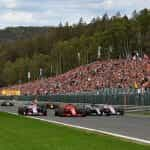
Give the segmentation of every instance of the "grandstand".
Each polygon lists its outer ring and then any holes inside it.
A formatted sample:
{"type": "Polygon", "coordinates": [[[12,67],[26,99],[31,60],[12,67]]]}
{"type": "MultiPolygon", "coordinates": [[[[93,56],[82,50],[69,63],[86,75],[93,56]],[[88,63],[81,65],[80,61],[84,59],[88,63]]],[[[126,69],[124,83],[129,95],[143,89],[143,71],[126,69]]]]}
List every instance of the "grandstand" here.
{"type": "Polygon", "coordinates": [[[90,64],[88,64],[84,66],[80,66],[65,73],[57,76],[55,77],[50,77],[45,79],[37,80],[19,85],[15,85],[10,87],[9,89],[15,89],[20,90],[22,95],[38,95],[57,94],[74,93],[85,92],[89,92],[99,90],[103,88],[134,88],[149,87],[149,80],[148,82],[149,77],[150,59],[146,57],[138,59],[118,59],[101,61],[97,61],[90,64]]]}

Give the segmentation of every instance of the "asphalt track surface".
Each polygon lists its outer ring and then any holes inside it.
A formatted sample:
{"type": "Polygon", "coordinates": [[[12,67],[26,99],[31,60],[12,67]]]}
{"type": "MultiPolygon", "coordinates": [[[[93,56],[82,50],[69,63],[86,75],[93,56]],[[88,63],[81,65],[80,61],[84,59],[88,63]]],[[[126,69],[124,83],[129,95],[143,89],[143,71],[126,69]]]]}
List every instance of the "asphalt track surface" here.
{"type": "MultiPolygon", "coordinates": [[[[51,110],[48,112],[48,116],[40,117],[38,118],[43,118],[43,119],[55,121],[60,122],[67,124],[75,125],[83,127],[88,128],[110,132],[117,134],[122,134],[120,135],[128,136],[132,137],[146,140],[150,141],[150,118],[146,117],[134,116],[127,116],[129,115],[121,116],[96,116],[78,117],[56,117],[54,116],[54,112],[55,111],[51,110]]],[[[1,107],[0,105],[0,111],[16,113],[17,112],[17,108],[16,106],[12,107],[1,107]]]]}

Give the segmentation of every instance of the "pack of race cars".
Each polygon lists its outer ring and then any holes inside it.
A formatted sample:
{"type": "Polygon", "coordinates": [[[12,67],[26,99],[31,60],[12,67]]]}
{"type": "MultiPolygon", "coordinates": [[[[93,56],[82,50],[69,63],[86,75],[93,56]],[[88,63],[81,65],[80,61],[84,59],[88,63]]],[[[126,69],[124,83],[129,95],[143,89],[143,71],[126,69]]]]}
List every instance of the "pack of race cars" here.
{"type": "MultiPolygon", "coordinates": [[[[34,101],[30,104],[28,104],[21,106],[18,107],[18,114],[22,115],[39,116],[47,116],[48,109],[54,109],[54,114],[55,116],[68,117],[82,117],[94,115],[97,116],[106,116],[115,115],[119,115],[123,116],[124,114],[124,109],[121,107],[110,105],[105,104],[101,105],[91,104],[66,104],[54,103],[50,103],[38,104],[38,102],[36,101],[34,101]]],[[[5,101],[1,103],[1,106],[6,107],[14,106],[15,105],[13,102],[9,101],[5,101]]]]}

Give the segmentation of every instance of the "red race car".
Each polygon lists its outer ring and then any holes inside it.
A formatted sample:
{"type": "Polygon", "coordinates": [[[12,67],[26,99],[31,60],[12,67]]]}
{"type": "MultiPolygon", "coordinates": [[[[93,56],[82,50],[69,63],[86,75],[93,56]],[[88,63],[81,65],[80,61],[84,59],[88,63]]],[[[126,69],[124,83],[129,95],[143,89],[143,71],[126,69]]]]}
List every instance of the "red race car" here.
{"type": "Polygon", "coordinates": [[[75,105],[71,104],[67,104],[62,107],[57,108],[55,111],[55,116],[70,117],[83,117],[87,115],[85,110],[80,108],[77,108],[75,105]]]}

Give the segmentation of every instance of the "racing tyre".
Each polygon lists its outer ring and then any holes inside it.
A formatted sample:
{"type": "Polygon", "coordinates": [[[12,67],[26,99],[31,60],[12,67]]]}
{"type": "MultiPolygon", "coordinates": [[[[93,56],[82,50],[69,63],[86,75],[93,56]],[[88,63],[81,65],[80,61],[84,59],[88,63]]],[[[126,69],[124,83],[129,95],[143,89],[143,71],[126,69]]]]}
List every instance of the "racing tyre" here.
{"type": "Polygon", "coordinates": [[[120,110],[119,113],[119,115],[123,116],[124,114],[124,110],[120,110]]]}
{"type": "Polygon", "coordinates": [[[47,110],[43,110],[43,115],[46,116],[47,116],[47,110]]]}
{"type": "Polygon", "coordinates": [[[64,114],[64,113],[63,109],[56,109],[55,112],[55,116],[63,116],[64,114]]]}
{"type": "Polygon", "coordinates": [[[87,116],[87,111],[84,109],[78,109],[77,111],[80,115],[81,113],[82,118],[83,117],[87,116]]]}
{"type": "Polygon", "coordinates": [[[25,108],[21,107],[19,108],[18,109],[18,114],[22,115],[26,115],[26,111],[25,108]]]}

